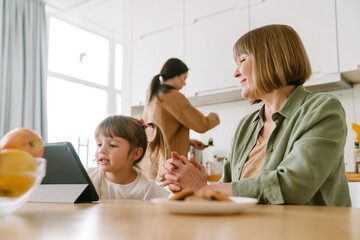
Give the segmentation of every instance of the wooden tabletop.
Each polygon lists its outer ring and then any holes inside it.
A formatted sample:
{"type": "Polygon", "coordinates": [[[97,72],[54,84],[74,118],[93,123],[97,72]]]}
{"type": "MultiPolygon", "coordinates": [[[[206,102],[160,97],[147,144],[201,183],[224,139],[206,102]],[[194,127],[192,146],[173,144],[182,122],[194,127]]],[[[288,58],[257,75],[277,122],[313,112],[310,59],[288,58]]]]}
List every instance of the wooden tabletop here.
{"type": "Polygon", "coordinates": [[[0,217],[0,239],[23,240],[31,239],[42,240],[71,239],[101,240],[114,239],[139,239],[174,240],[197,239],[201,240],[222,239],[230,240],[235,239],[253,239],[280,240],[297,239],[301,240],[322,239],[333,240],[360,239],[360,209],[354,208],[302,206],[256,205],[239,214],[233,215],[214,215],[210,216],[190,215],[178,215],[170,214],[150,203],[142,201],[109,200],[93,204],[66,204],[44,203],[28,203],[16,211],[4,217],[0,217]]]}

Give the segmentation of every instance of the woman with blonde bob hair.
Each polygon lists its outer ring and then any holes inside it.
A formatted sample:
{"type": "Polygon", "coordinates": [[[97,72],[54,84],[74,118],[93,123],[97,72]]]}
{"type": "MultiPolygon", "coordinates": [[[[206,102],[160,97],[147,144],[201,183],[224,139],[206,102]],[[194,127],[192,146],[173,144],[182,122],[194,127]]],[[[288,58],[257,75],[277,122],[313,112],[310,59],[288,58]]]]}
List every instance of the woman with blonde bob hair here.
{"type": "Polygon", "coordinates": [[[344,148],[347,131],[344,109],[341,104],[334,96],[323,93],[313,93],[308,91],[302,86],[311,74],[311,66],[304,47],[299,36],[294,29],[286,25],[268,25],[250,31],[241,37],[233,47],[234,57],[237,64],[234,75],[239,81],[242,89],[241,94],[253,104],[262,102],[259,109],[243,118],[238,125],[234,135],[229,153],[224,163],[224,172],[219,184],[207,185],[206,174],[203,166],[197,163],[193,157],[189,159],[174,152],[165,164],[165,170],[162,174],[166,180],[162,186],[168,186],[174,192],[184,189],[193,189],[197,194],[212,189],[231,196],[239,196],[257,198],[260,203],[341,206],[351,206],[348,186],[345,173],[344,160],[344,148]]]}
{"type": "MultiPolygon", "coordinates": [[[[238,40],[233,47],[234,57],[235,59],[244,54],[252,56],[254,76],[257,79],[254,82],[256,89],[264,93],[269,93],[276,89],[289,85],[299,86],[304,84],[311,74],[311,68],[309,60],[304,47],[299,36],[290,26],[284,25],[268,25],[268,26],[256,29],[256,31],[250,31],[238,40]]],[[[255,100],[251,100],[255,103],[260,101],[255,100]]]]}

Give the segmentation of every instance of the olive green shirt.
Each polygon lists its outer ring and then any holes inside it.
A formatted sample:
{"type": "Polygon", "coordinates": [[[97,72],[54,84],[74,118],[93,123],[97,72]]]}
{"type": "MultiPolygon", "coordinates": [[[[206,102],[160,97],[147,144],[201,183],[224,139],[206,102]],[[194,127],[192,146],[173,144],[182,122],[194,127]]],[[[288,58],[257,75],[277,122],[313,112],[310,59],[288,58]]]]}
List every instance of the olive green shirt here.
{"type": "Polygon", "coordinates": [[[258,199],[259,203],[282,204],[318,205],[335,206],[351,206],[349,190],[345,172],[344,159],[344,148],[347,131],[345,120],[345,112],[340,102],[333,96],[322,93],[311,93],[302,86],[298,86],[293,92],[278,112],[271,116],[276,125],[268,141],[262,172],[256,177],[239,180],[245,162],[256,143],[259,133],[264,124],[262,116],[264,106],[240,121],[232,141],[231,150],[224,163],[224,173],[220,182],[231,182],[232,193],[236,196],[252,197],[258,199]]]}

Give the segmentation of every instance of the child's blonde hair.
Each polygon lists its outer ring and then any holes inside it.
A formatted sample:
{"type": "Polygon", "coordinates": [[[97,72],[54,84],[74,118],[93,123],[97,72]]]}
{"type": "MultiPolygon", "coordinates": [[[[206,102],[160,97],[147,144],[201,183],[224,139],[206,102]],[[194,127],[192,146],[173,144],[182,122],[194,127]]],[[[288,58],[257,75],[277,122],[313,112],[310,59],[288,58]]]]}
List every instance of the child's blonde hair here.
{"type": "Polygon", "coordinates": [[[100,135],[107,137],[120,137],[125,139],[129,142],[130,146],[129,155],[134,148],[141,147],[143,150],[143,154],[134,162],[133,166],[139,168],[138,165],[145,155],[147,148],[149,148],[149,153],[151,165],[149,170],[160,173],[165,159],[168,154],[169,150],[168,145],[165,139],[159,126],[153,123],[144,124],[140,121],[134,118],[128,116],[118,115],[113,115],[106,118],[102,121],[98,125],[95,130],[95,139],[100,135]],[[145,131],[146,126],[151,126],[154,130],[154,136],[151,142],[149,142],[145,131]],[[158,161],[160,158],[161,162],[158,161]]]}

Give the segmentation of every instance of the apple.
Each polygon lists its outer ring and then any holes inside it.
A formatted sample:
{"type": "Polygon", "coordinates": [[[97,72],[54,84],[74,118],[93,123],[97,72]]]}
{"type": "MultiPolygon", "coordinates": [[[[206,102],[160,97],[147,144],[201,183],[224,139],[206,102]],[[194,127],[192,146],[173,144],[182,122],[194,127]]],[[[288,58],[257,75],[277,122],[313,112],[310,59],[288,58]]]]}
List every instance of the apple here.
{"type": "Polygon", "coordinates": [[[9,149],[18,149],[26,151],[32,155],[34,157],[42,157],[44,152],[44,145],[41,137],[36,133],[30,129],[26,128],[17,128],[7,133],[6,133],[0,141],[0,150],[9,149]]]}

